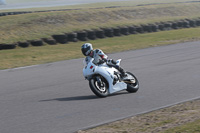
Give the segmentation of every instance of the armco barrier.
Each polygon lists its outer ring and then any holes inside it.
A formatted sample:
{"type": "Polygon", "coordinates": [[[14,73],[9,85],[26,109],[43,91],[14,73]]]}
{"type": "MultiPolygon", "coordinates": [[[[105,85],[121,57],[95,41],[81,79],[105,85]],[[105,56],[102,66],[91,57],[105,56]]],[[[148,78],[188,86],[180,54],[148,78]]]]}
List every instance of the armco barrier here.
{"type": "Polygon", "coordinates": [[[25,14],[29,13],[40,12],[38,11],[23,11],[19,12],[4,12],[0,13],[0,18],[1,16],[14,15],[25,14]]]}
{"type": "Polygon", "coordinates": [[[0,16],[6,16],[8,14],[4,13],[0,13],[0,16]]]}
{"type": "MultiPolygon", "coordinates": [[[[0,44],[0,50],[9,49],[13,49],[17,46],[25,48],[30,46],[28,45],[39,46],[43,46],[44,43],[51,45],[54,45],[58,43],[64,44],[68,43],[68,41],[72,42],[83,41],[87,41],[89,38],[90,40],[101,39],[107,37],[113,37],[117,36],[133,34],[142,33],[147,33],[160,31],[176,29],[187,28],[200,26],[200,18],[195,18],[197,19],[183,19],[174,21],[160,22],[151,24],[147,24],[135,26],[135,25],[121,27],[109,28],[102,28],[94,30],[86,30],[73,32],[69,33],[54,35],[48,38],[41,38],[41,40],[36,40],[20,42],[17,42],[17,44],[0,44]]],[[[5,13],[1,13],[0,15],[8,15],[5,13]]]]}

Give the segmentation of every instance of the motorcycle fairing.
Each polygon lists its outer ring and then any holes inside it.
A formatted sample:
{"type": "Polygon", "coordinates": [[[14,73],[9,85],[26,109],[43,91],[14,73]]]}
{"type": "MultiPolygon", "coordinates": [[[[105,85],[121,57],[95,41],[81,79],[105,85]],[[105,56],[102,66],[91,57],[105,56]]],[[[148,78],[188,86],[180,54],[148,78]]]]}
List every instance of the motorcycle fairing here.
{"type": "Polygon", "coordinates": [[[117,71],[116,69],[112,67],[110,68],[107,67],[102,65],[102,66],[97,67],[94,72],[96,74],[98,74],[102,76],[108,81],[109,85],[109,89],[108,89],[110,94],[115,92],[123,90],[127,88],[127,84],[123,82],[119,82],[119,80],[114,86],[113,84],[114,76],[114,72],[117,71]]]}
{"type": "MultiPolygon", "coordinates": [[[[83,73],[84,77],[88,80],[91,80],[89,79],[93,77],[91,76],[98,75],[96,74],[103,76],[107,81],[109,85],[109,86],[108,90],[110,94],[115,92],[123,90],[127,88],[127,84],[126,83],[117,81],[118,82],[114,84],[116,85],[113,85],[114,75],[115,70],[117,72],[118,70],[112,67],[108,67],[105,63],[99,66],[97,66],[93,63],[93,59],[91,59],[87,64],[84,59],[84,65],[85,67],[83,69],[83,73]]],[[[118,65],[120,65],[120,61],[122,60],[118,59],[120,60],[116,60],[118,61],[118,65]]]]}

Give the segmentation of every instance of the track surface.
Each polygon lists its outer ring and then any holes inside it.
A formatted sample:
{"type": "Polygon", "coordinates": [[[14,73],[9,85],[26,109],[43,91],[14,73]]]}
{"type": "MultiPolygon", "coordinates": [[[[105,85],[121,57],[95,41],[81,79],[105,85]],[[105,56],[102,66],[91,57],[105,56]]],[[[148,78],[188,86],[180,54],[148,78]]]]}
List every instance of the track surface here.
{"type": "Polygon", "coordinates": [[[122,59],[122,66],[127,70],[134,73],[138,78],[140,82],[140,88],[138,92],[133,94],[130,94],[125,91],[120,92],[114,95],[102,99],[98,98],[91,92],[87,81],[85,81],[82,75],[82,59],[77,59],[23,68],[4,70],[0,70],[0,133],[70,133],[85,128],[108,122],[149,111],[181,102],[200,97],[200,42],[190,42],[186,43],[145,49],[112,54],[108,56],[115,59],[120,58],[122,59]]]}
{"type": "Polygon", "coordinates": [[[16,9],[29,8],[44,7],[50,7],[59,6],[72,5],[87,4],[93,3],[106,2],[124,1],[128,1],[126,0],[53,0],[51,1],[47,1],[31,2],[24,2],[12,4],[2,5],[0,5],[0,10],[3,9],[16,9]]]}

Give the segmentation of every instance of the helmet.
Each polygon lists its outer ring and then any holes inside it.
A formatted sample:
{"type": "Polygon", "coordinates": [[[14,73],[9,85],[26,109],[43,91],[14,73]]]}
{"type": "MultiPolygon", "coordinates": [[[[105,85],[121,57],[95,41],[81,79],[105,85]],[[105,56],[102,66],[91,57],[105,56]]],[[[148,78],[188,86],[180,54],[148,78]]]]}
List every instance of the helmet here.
{"type": "Polygon", "coordinates": [[[92,44],[88,43],[86,43],[82,45],[81,50],[83,54],[83,55],[88,56],[93,49],[92,44]]]}

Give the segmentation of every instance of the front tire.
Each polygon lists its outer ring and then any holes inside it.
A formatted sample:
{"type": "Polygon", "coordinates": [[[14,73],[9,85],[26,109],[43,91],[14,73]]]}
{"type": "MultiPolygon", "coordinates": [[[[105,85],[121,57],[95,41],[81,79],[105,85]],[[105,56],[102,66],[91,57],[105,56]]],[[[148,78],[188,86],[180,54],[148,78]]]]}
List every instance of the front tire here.
{"type": "Polygon", "coordinates": [[[136,93],[138,91],[139,87],[139,83],[137,79],[132,73],[128,72],[126,72],[129,78],[129,75],[131,77],[130,80],[131,78],[135,80],[135,82],[133,83],[127,83],[127,91],[130,93],[136,93]]]}
{"type": "Polygon", "coordinates": [[[95,76],[89,80],[89,85],[93,93],[97,96],[101,98],[106,97],[107,97],[109,93],[108,90],[108,84],[105,78],[101,76],[97,75],[98,76],[95,76]],[[101,86],[98,80],[98,77],[101,81],[101,86]]]}

